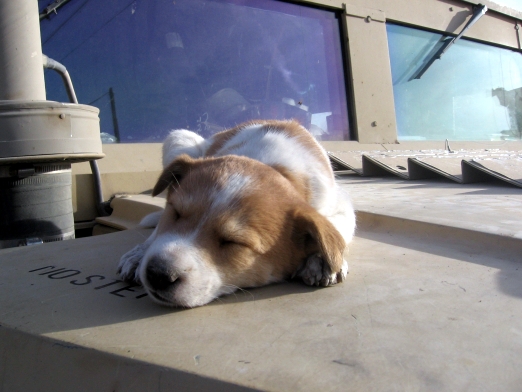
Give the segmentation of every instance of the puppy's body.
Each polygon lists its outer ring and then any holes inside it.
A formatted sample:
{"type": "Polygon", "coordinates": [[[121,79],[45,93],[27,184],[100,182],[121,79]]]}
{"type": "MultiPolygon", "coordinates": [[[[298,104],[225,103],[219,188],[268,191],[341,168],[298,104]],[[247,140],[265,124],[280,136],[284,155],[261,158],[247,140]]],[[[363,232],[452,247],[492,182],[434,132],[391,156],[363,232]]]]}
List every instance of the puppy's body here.
{"type": "Polygon", "coordinates": [[[153,196],[168,188],[166,207],[149,239],[124,255],[120,261],[119,270],[123,278],[136,280],[142,284],[153,299],[163,304],[190,307],[202,305],[223,294],[230,293],[239,287],[254,287],[296,276],[311,285],[331,285],[343,280],[347,272],[347,264],[343,257],[343,251],[352,238],[355,226],[354,212],[350,202],[336,184],[326,153],[305,128],[292,121],[255,121],[217,134],[206,140],[192,132],[184,130],[173,131],[164,143],[163,152],[164,170],[153,191],[153,196]]]}

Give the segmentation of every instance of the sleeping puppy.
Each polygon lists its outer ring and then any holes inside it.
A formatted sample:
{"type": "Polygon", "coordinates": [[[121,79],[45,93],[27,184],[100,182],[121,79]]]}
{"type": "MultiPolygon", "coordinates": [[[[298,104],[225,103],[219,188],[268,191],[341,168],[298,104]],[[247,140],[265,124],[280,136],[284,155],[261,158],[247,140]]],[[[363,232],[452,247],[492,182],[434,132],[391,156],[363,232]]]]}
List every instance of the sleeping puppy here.
{"type": "Polygon", "coordinates": [[[153,197],[167,189],[165,211],[144,218],[141,225],[157,227],[147,240],[122,256],[118,268],[121,278],[141,283],[152,299],[163,305],[189,307],[204,305],[222,295],[231,293],[240,288],[260,286],[294,277],[302,279],[308,285],[330,286],[344,280],[349,266],[342,256],[355,231],[355,217],[353,208],[347,197],[337,185],[326,153],[306,129],[294,121],[253,121],[216,134],[206,140],[191,131],[183,130],[172,131],[163,145],[163,170],[152,192],[153,197]]]}

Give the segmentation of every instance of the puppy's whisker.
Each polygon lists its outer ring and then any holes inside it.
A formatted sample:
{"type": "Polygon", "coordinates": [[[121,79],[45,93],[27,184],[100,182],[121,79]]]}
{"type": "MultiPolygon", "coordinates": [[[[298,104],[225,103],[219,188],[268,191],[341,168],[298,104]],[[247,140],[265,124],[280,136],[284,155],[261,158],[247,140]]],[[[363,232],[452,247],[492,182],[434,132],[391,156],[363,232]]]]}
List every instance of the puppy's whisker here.
{"type": "Polygon", "coordinates": [[[140,232],[137,233],[143,238],[147,238],[146,239],[150,236],[144,234],[140,232]]]}
{"type": "MultiPolygon", "coordinates": [[[[224,284],[225,287],[232,288],[235,290],[241,291],[242,293],[250,295],[252,298],[252,300],[255,300],[255,296],[250,292],[249,291],[242,288],[238,286],[230,284],[224,284]]],[[[235,291],[233,292],[237,299],[237,297],[235,291]]]]}
{"type": "Polygon", "coordinates": [[[171,173],[179,188],[180,184],[177,178],[172,171],[171,173]]]}

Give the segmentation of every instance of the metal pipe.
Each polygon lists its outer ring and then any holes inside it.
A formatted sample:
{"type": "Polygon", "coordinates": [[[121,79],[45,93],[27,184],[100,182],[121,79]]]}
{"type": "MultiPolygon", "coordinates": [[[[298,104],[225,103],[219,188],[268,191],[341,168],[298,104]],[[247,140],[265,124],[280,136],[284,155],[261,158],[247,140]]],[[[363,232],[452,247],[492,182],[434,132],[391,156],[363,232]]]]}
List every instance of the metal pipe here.
{"type": "Polygon", "coordinates": [[[46,99],[45,85],[42,64],[41,40],[37,0],[0,0],[0,100],[20,100],[37,101],[46,99]]]}
{"type": "MultiPolygon", "coordinates": [[[[45,55],[42,55],[42,61],[43,67],[54,70],[60,74],[65,85],[69,98],[72,103],[78,104],[78,102],[70,76],[65,66],[57,61],[52,59],[45,55]]],[[[100,172],[96,160],[90,160],[89,162],[92,174],[95,193],[95,203],[97,210],[99,216],[107,216],[111,214],[107,210],[108,203],[105,203],[103,196],[100,172]]]]}
{"type": "Polygon", "coordinates": [[[110,207],[109,203],[104,202],[102,188],[100,171],[96,161],[91,159],[89,162],[91,170],[93,177],[94,188],[95,194],[96,208],[99,216],[107,216],[111,214],[105,208],[110,207]]]}
{"type": "Polygon", "coordinates": [[[72,82],[69,74],[65,66],[58,62],[50,58],[44,54],[42,54],[42,63],[45,68],[52,69],[58,72],[62,78],[63,82],[66,87],[68,96],[70,101],[74,103],[78,104],[78,102],[72,82]]]}

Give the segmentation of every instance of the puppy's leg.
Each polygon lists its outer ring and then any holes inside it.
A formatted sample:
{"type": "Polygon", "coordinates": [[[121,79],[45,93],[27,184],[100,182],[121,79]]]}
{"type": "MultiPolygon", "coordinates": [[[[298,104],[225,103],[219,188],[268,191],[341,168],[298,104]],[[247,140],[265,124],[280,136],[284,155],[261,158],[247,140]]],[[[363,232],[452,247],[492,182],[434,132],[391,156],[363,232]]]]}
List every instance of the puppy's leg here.
{"type": "Polygon", "coordinates": [[[141,284],[138,273],[140,264],[149,246],[150,245],[146,242],[136,246],[122,256],[119,262],[117,271],[120,275],[123,280],[136,283],[141,284]]]}
{"type": "Polygon", "coordinates": [[[348,273],[348,264],[346,260],[343,261],[340,271],[332,272],[329,264],[322,258],[320,254],[315,254],[308,257],[303,263],[294,276],[302,279],[305,284],[312,286],[322,286],[324,287],[334,285],[343,281],[344,281],[348,273]]]}
{"type": "MultiPolygon", "coordinates": [[[[143,243],[136,246],[122,256],[118,264],[117,272],[118,272],[123,280],[138,283],[136,284],[141,284],[139,276],[139,267],[145,254],[156,235],[156,230],[154,230],[150,237],[143,243]]],[[[156,213],[152,213],[145,217],[140,224],[144,226],[144,222],[148,219],[156,219],[158,214],[156,213]]]]}

